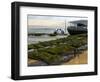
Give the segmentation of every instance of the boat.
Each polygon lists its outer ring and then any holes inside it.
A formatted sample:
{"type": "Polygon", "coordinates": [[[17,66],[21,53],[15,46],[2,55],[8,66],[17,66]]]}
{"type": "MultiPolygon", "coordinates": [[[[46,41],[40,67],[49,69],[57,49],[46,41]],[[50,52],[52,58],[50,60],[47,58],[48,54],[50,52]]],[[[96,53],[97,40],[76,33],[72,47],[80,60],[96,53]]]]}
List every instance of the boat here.
{"type": "Polygon", "coordinates": [[[83,34],[87,34],[87,20],[78,20],[76,21],[72,21],[68,23],[70,23],[70,27],[69,25],[67,29],[70,35],[83,34]]]}
{"type": "Polygon", "coordinates": [[[65,32],[61,29],[56,29],[54,32],[54,34],[63,35],[64,33],[65,32]]]}

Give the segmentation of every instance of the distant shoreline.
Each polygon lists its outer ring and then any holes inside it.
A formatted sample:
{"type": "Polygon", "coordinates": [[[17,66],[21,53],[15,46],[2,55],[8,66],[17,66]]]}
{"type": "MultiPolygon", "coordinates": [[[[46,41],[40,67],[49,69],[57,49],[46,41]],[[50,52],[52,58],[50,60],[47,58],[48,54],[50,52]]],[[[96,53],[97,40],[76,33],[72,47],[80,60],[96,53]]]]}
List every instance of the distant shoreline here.
{"type": "MultiPolygon", "coordinates": [[[[46,34],[48,33],[29,33],[28,36],[32,35],[35,36],[47,35],[50,36],[57,36],[57,34],[50,33],[46,34]]],[[[65,35],[69,35],[67,34],[62,34],[65,35]]],[[[59,34],[58,33],[58,35],[59,35],[59,34]]],[[[61,35],[61,34],[60,33],[60,35],[61,35]]]]}

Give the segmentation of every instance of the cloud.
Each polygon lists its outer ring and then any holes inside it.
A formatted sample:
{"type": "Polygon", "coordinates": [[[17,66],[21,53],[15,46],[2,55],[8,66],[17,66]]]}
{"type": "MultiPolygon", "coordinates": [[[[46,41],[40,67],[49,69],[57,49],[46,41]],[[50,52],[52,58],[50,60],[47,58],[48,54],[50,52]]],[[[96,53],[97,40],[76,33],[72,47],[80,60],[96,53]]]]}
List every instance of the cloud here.
{"type": "Polygon", "coordinates": [[[65,22],[63,21],[50,20],[49,19],[47,20],[35,19],[31,19],[29,20],[28,21],[28,25],[31,26],[63,26],[65,22]]]}
{"type": "Polygon", "coordinates": [[[56,27],[64,27],[65,25],[65,21],[66,19],[66,24],[71,21],[78,20],[85,20],[88,18],[86,17],[73,17],[75,16],[70,17],[66,16],[67,17],[61,16],[49,16],[35,15],[28,15],[28,25],[31,26],[43,26],[56,27]]]}

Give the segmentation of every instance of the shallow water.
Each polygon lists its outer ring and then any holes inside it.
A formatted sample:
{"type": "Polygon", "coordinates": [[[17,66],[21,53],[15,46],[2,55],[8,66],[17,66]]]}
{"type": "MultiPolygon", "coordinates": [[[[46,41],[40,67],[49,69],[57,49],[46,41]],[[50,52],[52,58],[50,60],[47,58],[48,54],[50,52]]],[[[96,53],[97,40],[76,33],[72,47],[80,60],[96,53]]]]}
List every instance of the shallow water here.
{"type": "Polygon", "coordinates": [[[28,36],[28,44],[35,44],[35,43],[47,41],[54,40],[61,38],[67,37],[69,35],[63,35],[51,36],[45,35],[39,36],[35,36],[31,35],[33,36],[28,36]]]}

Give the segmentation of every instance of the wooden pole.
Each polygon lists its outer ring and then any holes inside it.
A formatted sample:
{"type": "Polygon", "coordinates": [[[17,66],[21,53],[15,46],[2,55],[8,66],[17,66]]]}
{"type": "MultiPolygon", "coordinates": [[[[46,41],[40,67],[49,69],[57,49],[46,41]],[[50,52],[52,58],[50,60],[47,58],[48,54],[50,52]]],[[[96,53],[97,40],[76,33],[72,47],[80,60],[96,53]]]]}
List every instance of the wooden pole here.
{"type": "Polygon", "coordinates": [[[66,19],[65,21],[65,34],[66,32],[66,19]]]}

